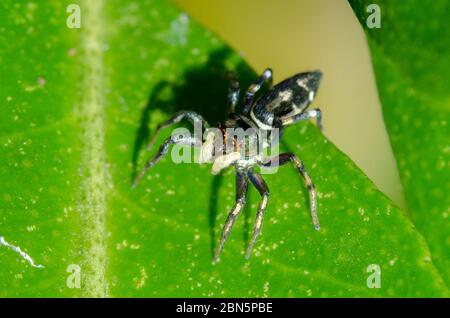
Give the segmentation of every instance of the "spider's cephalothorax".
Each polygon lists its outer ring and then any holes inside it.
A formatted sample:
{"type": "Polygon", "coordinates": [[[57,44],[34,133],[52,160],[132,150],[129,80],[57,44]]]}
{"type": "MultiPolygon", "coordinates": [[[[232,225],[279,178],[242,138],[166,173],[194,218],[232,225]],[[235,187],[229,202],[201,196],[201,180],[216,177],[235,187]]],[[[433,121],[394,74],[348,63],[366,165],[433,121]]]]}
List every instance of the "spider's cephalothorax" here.
{"type": "MultiPolygon", "coordinates": [[[[134,187],[149,168],[153,166],[165,155],[172,144],[183,144],[200,148],[200,162],[213,162],[212,173],[217,174],[220,170],[233,165],[236,170],[236,202],[229,214],[223,227],[221,239],[217,248],[214,259],[218,260],[224,244],[237,218],[245,205],[249,181],[256,187],[262,197],[258,209],[253,233],[245,256],[249,257],[257,237],[261,231],[265,212],[269,198],[269,190],[262,176],[252,168],[256,166],[275,167],[290,162],[294,165],[304,180],[310,196],[310,210],[313,224],[316,230],[320,229],[317,213],[317,197],[314,186],[301,160],[293,153],[283,153],[271,158],[266,158],[258,152],[248,150],[246,145],[234,137],[228,138],[227,130],[231,128],[253,129],[263,131],[267,139],[262,141],[265,148],[274,144],[287,126],[306,119],[315,118],[321,129],[321,113],[319,109],[306,109],[314,99],[321,79],[321,73],[317,71],[299,73],[272,87],[272,73],[271,69],[266,69],[256,83],[252,84],[246,92],[243,102],[243,107],[241,111],[236,110],[239,99],[240,88],[235,76],[230,74],[231,85],[229,92],[229,115],[225,120],[217,124],[218,129],[221,133],[219,144],[226,145],[231,138],[231,152],[224,146],[218,150],[217,143],[217,134],[207,130],[201,140],[195,136],[187,136],[174,134],[163,143],[155,157],[151,158],[133,182],[134,187]],[[269,84],[269,90],[255,101],[255,95],[265,83],[269,84]]],[[[159,125],[154,137],[149,144],[150,148],[158,132],[162,129],[187,118],[192,124],[200,123],[206,129],[210,127],[200,114],[191,111],[180,111],[167,121],[159,125]]]]}

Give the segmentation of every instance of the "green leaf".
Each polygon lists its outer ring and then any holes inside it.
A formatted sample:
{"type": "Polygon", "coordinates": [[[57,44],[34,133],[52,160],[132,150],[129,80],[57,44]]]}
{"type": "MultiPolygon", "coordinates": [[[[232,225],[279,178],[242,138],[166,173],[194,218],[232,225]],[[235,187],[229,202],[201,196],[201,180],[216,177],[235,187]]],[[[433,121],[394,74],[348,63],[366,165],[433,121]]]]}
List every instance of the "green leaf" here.
{"type": "Polygon", "coordinates": [[[448,85],[450,78],[450,61],[448,57],[450,50],[450,23],[447,16],[450,9],[450,3],[444,0],[434,1],[413,0],[407,1],[366,1],[349,1],[366,33],[371,51],[378,88],[383,107],[383,112],[387,128],[397,161],[411,216],[415,224],[425,237],[431,250],[433,261],[440,270],[447,284],[450,285],[450,181],[450,96],[448,85]],[[369,15],[366,11],[367,5],[377,3],[381,11],[381,28],[368,29],[365,21],[369,15]]]}
{"type": "Polygon", "coordinates": [[[198,110],[212,123],[225,116],[228,83],[224,75],[227,70],[237,70],[244,88],[257,77],[237,55],[219,40],[167,3],[159,1],[80,1],[82,24],[81,29],[67,29],[66,3],[57,1],[38,4],[1,1],[0,75],[2,79],[0,95],[0,181],[0,263],[0,296],[100,296],[240,296],[447,296],[448,290],[433,264],[426,243],[407,217],[393,205],[353,163],[330,143],[312,124],[303,123],[289,129],[283,137],[283,149],[296,152],[303,160],[317,187],[321,232],[314,231],[309,215],[307,192],[294,168],[285,166],[275,174],[265,176],[271,193],[263,234],[258,241],[252,258],[247,262],[243,255],[251,231],[259,195],[254,189],[250,189],[250,198],[225,247],[220,264],[212,264],[212,254],[223,223],[234,199],[234,178],[231,169],[221,176],[211,177],[210,167],[193,164],[174,164],[168,157],[152,169],[134,191],[129,187],[132,176],[150,154],[142,148],[158,123],[182,108],[198,110]],[[381,288],[367,288],[374,274],[366,271],[372,263],[381,267],[381,288]],[[45,268],[35,268],[27,261],[26,255],[45,268]],[[77,288],[77,270],[81,273],[81,288],[77,288]]]}

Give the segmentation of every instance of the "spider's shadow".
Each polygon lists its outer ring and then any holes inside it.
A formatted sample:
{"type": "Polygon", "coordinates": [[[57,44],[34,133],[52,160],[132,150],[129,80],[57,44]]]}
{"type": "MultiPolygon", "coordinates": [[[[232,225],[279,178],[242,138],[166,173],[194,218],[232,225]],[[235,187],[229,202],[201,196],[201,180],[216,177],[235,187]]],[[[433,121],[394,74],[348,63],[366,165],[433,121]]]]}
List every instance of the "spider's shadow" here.
{"type": "MultiPolygon", "coordinates": [[[[241,86],[241,95],[252,81],[256,80],[256,74],[243,62],[238,64],[232,69],[227,68],[226,64],[232,57],[233,53],[229,48],[224,48],[211,53],[205,63],[187,70],[175,83],[163,80],[152,87],[147,103],[141,113],[140,124],[137,130],[132,155],[133,170],[132,179],[134,179],[139,168],[138,163],[139,155],[145,148],[151,134],[149,127],[153,111],[157,109],[167,114],[167,117],[181,110],[192,110],[199,113],[212,125],[226,117],[227,113],[227,100],[229,83],[226,76],[228,71],[234,71],[238,75],[241,86]],[[169,89],[171,94],[165,94],[169,89]],[[165,95],[171,96],[167,99],[165,95]]],[[[211,245],[211,251],[213,254],[216,244],[215,228],[218,209],[218,194],[224,178],[220,175],[216,175],[212,181],[209,205],[209,222],[211,245]]],[[[243,239],[248,241],[248,224],[243,239]]]]}

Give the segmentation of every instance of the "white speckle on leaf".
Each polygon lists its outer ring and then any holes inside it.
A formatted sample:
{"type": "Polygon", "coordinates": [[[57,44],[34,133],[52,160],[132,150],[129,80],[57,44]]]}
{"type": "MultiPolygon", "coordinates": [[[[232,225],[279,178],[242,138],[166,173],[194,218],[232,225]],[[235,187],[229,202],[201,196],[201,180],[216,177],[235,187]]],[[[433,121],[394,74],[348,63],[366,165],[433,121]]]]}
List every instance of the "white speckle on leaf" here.
{"type": "Polygon", "coordinates": [[[171,196],[175,195],[175,191],[171,189],[169,189],[166,191],[166,195],[171,196]]]}
{"type": "Polygon", "coordinates": [[[76,48],[71,48],[67,51],[67,55],[71,57],[76,55],[77,51],[76,48]]]}
{"type": "Polygon", "coordinates": [[[45,86],[46,82],[46,79],[45,78],[40,76],[39,78],[38,76],[37,82],[40,87],[41,87],[45,86]]]}
{"type": "Polygon", "coordinates": [[[200,49],[196,48],[194,48],[191,50],[191,54],[195,56],[199,55],[200,53],[200,49]]]}
{"type": "Polygon", "coordinates": [[[183,46],[187,44],[187,38],[189,30],[189,16],[185,13],[181,13],[177,18],[170,23],[170,28],[168,31],[162,32],[156,35],[157,38],[164,41],[169,44],[177,46],[183,46]]]}
{"type": "Polygon", "coordinates": [[[140,270],[140,276],[138,279],[137,277],[133,278],[133,280],[135,283],[136,288],[138,289],[142,288],[145,284],[148,277],[147,273],[144,267],[141,267],[140,270]]]}
{"type": "Polygon", "coordinates": [[[127,247],[128,245],[128,244],[127,240],[123,240],[122,242],[117,244],[116,247],[117,250],[121,250],[127,247]]]}
{"type": "Polygon", "coordinates": [[[26,253],[18,246],[13,245],[9,243],[5,240],[3,236],[0,236],[0,245],[4,246],[16,252],[33,267],[39,268],[43,268],[45,266],[41,265],[36,265],[34,261],[31,257],[31,256],[26,253]]]}
{"type": "Polygon", "coordinates": [[[268,294],[270,285],[268,281],[267,280],[264,284],[263,289],[264,293],[264,297],[268,297],[268,294]]]}

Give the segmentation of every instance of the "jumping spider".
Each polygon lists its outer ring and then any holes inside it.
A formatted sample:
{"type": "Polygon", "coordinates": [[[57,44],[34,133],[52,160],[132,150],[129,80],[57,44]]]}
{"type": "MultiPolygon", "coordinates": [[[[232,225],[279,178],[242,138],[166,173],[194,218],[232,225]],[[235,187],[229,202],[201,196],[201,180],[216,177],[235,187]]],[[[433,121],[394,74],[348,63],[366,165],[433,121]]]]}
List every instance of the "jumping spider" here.
{"type": "MultiPolygon", "coordinates": [[[[216,124],[223,133],[223,143],[226,139],[225,128],[249,128],[258,129],[270,133],[277,130],[280,136],[286,127],[299,121],[314,118],[321,129],[321,111],[318,109],[306,110],[314,99],[317,92],[322,75],[320,71],[305,72],[297,74],[272,87],[272,72],[268,67],[255,83],[248,88],[244,98],[242,111],[237,111],[236,106],[239,100],[240,89],[239,83],[233,73],[229,75],[231,83],[228,96],[229,104],[228,118],[216,124]],[[265,83],[269,85],[269,90],[259,98],[255,99],[255,95],[265,83]]],[[[249,258],[257,237],[261,231],[265,212],[269,198],[269,190],[264,180],[260,174],[253,170],[253,166],[272,167],[280,166],[291,161],[303,178],[309,193],[312,222],[316,230],[320,229],[317,213],[317,197],[314,186],[301,160],[294,154],[290,152],[280,154],[271,158],[264,158],[256,153],[242,157],[238,155],[236,149],[230,153],[224,153],[213,148],[214,135],[206,133],[202,141],[194,136],[173,135],[164,142],[155,156],[147,161],[146,165],[133,181],[133,188],[148,169],[155,165],[168,151],[170,144],[183,144],[201,148],[200,152],[201,162],[213,162],[212,172],[215,174],[229,166],[234,166],[236,170],[236,203],[231,210],[223,227],[220,241],[215,253],[214,261],[218,261],[220,254],[236,220],[245,205],[249,181],[256,187],[262,197],[258,207],[253,234],[246,252],[246,258],[249,258]]],[[[168,120],[159,125],[148,147],[149,149],[160,130],[184,119],[188,120],[193,124],[201,124],[207,128],[211,127],[200,114],[192,111],[180,111],[168,120]]],[[[274,140],[265,142],[267,148],[274,140]]]]}

